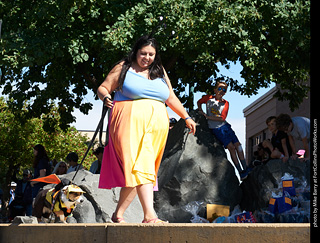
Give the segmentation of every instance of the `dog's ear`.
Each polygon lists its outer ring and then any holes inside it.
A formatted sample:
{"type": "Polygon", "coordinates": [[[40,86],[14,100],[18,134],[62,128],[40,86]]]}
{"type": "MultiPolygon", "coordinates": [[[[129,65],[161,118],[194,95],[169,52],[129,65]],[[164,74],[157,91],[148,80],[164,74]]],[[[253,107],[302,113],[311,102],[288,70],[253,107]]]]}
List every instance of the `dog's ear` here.
{"type": "Polygon", "coordinates": [[[65,187],[66,186],[71,184],[70,180],[69,180],[65,178],[61,180],[61,184],[60,182],[57,186],[56,184],[55,190],[57,191],[62,189],[61,188],[65,187]]]}

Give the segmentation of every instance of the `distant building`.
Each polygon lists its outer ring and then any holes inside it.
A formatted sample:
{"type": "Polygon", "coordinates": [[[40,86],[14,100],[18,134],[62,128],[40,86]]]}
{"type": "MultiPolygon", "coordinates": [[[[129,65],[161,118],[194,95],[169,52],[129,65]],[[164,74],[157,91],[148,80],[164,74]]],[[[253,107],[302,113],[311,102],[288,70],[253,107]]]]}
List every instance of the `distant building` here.
{"type": "MultiPolygon", "coordinates": [[[[270,139],[272,136],[268,129],[265,121],[268,117],[273,116],[277,116],[282,113],[288,114],[292,117],[297,116],[301,116],[310,118],[310,99],[305,99],[298,109],[293,112],[291,112],[287,101],[282,102],[273,97],[278,90],[278,86],[275,87],[246,107],[243,111],[246,122],[246,159],[251,162],[254,159],[253,154],[256,150],[259,143],[266,139],[270,139]]],[[[302,147],[302,143],[297,142],[296,145],[297,149],[302,147]]]]}
{"type": "MultiPolygon", "coordinates": [[[[79,130],[78,131],[78,132],[82,133],[80,134],[84,136],[85,134],[88,138],[88,142],[90,142],[92,139],[95,132],[96,131],[88,130],[79,130]]],[[[99,133],[98,133],[95,139],[95,141],[93,147],[96,148],[99,146],[99,133]]],[[[104,132],[102,134],[102,143],[104,143],[105,145],[106,137],[106,132],[104,128],[104,132]]]]}

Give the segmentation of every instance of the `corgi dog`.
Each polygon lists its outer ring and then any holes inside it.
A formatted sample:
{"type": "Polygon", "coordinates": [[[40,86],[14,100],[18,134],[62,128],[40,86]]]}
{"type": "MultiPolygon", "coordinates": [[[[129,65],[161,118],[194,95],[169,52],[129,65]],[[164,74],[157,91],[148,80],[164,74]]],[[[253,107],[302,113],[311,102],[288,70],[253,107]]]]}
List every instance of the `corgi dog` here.
{"type": "Polygon", "coordinates": [[[34,179],[32,180],[54,184],[58,184],[55,188],[43,190],[39,191],[39,192],[34,201],[32,215],[37,217],[39,222],[51,222],[51,216],[54,214],[61,222],[66,223],[67,217],[71,215],[76,206],[84,201],[83,193],[85,193],[81,188],[75,185],[71,184],[69,180],[62,179],[62,181],[54,174],[53,174],[46,177],[34,179]]]}
{"type": "Polygon", "coordinates": [[[66,223],[66,219],[70,214],[71,216],[72,212],[76,206],[84,201],[83,195],[84,191],[79,187],[74,185],[67,185],[69,186],[65,186],[62,190],[58,191],[57,192],[54,188],[47,191],[46,194],[44,206],[42,211],[43,215],[41,216],[50,215],[52,213],[56,214],[54,215],[59,218],[61,222],[66,223]]]}

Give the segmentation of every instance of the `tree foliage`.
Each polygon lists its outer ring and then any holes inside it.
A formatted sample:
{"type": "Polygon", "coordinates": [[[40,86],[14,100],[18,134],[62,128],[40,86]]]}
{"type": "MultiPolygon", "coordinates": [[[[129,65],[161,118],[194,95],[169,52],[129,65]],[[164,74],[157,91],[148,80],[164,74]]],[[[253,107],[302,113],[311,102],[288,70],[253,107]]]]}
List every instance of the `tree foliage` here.
{"type": "MultiPolygon", "coordinates": [[[[310,70],[310,2],[303,0],[149,0],[142,1],[136,0],[125,1],[78,0],[6,1],[0,0],[0,18],[2,18],[2,38],[0,42],[0,64],[3,74],[0,84],[3,88],[3,93],[14,99],[10,106],[18,110],[23,106],[25,100],[32,100],[31,107],[28,113],[28,118],[49,112],[52,102],[58,102],[62,127],[75,120],[71,113],[75,107],[86,114],[92,105],[83,99],[89,89],[95,91],[115,62],[122,58],[139,36],[153,32],[161,45],[161,54],[163,63],[178,94],[190,83],[193,87],[195,92],[212,90],[212,82],[219,80],[226,80],[232,89],[248,96],[256,94],[259,88],[266,87],[273,82],[279,84],[284,91],[278,94],[278,98],[290,100],[290,109],[296,109],[308,92],[307,82],[310,70]],[[242,83],[219,73],[217,62],[228,68],[231,62],[238,62],[242,65],[241,77],[246,81],[242,83]]],[[[181,97],[184,103],[187,97],[181,97]]]]}

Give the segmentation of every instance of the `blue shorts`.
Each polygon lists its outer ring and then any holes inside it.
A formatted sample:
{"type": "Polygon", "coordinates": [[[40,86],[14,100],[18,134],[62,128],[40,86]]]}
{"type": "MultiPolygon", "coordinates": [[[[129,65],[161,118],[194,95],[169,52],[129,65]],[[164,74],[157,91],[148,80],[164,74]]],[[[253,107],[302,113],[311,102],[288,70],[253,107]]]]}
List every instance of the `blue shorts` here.
{"type": "Polygon", "coordinates": [[[227,147],[230,142],[234,144],[235,143],[239,142],[239,141],[235,133],[232,129],[230,124],[228,123],[226,123],[226,124],[218,128],[211,129],[213,134],[214,134],[219,141],[223,144],[226,149],[227,147]]]}

